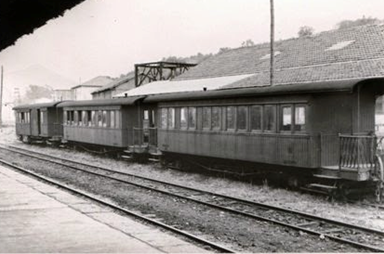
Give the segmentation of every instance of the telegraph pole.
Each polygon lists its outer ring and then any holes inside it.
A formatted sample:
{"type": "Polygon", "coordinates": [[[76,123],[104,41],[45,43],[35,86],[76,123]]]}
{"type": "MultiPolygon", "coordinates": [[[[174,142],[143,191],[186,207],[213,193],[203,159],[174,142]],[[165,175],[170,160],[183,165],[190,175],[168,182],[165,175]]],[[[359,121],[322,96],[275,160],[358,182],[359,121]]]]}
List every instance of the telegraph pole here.
{"type": "Polygon", "coordinates": [[[274,4],[273,0],[270,0],[270,15],[271,19],[270,26],[270,86],[274,85],[273,84],[274,72],[274,4]]]}
{"type": "Polygon", "coordinates": [[[3,66],[1,66],[1,75],[0,90],[0,129],[2,125],[2,111],[3,95],[3,66]]]}

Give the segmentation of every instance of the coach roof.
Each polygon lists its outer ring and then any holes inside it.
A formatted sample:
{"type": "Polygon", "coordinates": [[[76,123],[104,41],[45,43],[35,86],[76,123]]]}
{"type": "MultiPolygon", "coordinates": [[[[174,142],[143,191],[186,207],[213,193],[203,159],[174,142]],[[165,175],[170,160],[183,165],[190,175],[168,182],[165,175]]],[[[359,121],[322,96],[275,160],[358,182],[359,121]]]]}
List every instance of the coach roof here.
{"type": "Polygon", "coordinates": [[[20,105],[13,107],[13,110],[32,109],[39,108],[47,108],[54,107],[61,102],[49,102],[47,103],[30,104],[27,104],[20,105]]]}
{"type": "Polygon", "coordinates": [[[232,98],[261,96],[272,95],[279,95],[309,93],[340,92],[352,92],[355,86],[364,82],[373,82],[380,83],[380,93],[384,93],[384,77],[379,79],[362,79],[346,80],[304,83],[300,83],[289,85],[263,86],[264,87],[253,87],[234,89],[225,89],[194,92],[190,92],[167,94],[149,95],[144,100],[145,103],[149,103],[166,101],[187,100],[232,98]]]}
{"type": "Polygon", "coordinates": [[[144,98],[144,96],[131,96],[133,97],[120,98],[112,99],[92,100],[72,101],[64,102],[59,104],[58,107],[73,107],[92,106],[105,106],[126,105],[134,105],[136,101],[137,101],[144,98]]]}

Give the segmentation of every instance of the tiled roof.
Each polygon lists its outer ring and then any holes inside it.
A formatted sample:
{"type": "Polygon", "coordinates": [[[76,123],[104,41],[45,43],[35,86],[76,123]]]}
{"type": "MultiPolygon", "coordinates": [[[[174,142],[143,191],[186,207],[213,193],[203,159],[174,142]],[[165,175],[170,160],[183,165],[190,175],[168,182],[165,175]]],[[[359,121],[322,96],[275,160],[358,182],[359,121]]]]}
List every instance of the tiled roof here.
{"type": "MultiPolygon", "coordinates": [[[[280,53],[275,58],[274,84],[286,84],[360,78],[377,77],[384,77],[384,25],[369,25],[343,30],[334,30],[323,32],[314,36],[290,39],[275,42],[275,51],[280,53]]],[[[253,76],[228,85],[223,88],[232,88],[269,85],[269,70],[270,60],[265,56],[269,53],[269,42],[251,47],[245,47],[227,51],[209,58],[187,72],[174,79],[175,81],[180,80],[198,79],[248,74],[255,74],[253,76]]]]}
{"type": "MultiPolygon", "coordinates": [[[[353,61],[341,63],[328,64],[288,68],[275,70],[274,75],[274,85],[285,85],[301,83],[316,82],[342,80],[346,80],[366,78],[373,78],[384,77],[384,58],[380,59],[373,59],[361,61],[353,61]]],[[[270,85],[269,84],[270,75],[269,71],[264,71],[251,76],[250,77],[228,85],[221,87],[223,89],[270,85]]]]}

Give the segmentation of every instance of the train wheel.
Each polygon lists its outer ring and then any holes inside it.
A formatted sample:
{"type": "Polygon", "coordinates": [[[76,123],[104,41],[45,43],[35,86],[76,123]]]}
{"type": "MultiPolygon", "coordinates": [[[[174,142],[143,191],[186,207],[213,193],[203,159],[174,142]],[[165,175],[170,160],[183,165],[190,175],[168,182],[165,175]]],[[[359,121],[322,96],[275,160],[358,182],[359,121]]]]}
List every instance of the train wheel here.
{"type": "Polygon", "coordinates": [[[288,179],[288,186],[293,189],[296,189],[300,187],[300,182],[297,176],[290,176],[288,179]]]}
{"type": "Polygon", "coordinates": [[[30,136],[23,136],[22,138],[22,142],[27,144],[31,144],[31,140],[30,136]]]}

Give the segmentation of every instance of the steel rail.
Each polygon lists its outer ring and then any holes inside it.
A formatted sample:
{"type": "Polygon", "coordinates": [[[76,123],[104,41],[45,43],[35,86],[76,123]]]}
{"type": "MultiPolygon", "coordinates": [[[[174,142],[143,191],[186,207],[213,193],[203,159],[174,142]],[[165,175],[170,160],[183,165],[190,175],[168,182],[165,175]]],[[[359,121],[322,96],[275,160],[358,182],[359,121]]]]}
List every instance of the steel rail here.
{"type": "MultiPolygon", "coordinates": [[[[39,159],[44,160],[77,170],[83,171],[87,173],[107,178],[109,179],[154,191],[195,202],[204,205],[229,212],[240,215],[249,217],[258,220],[262,220],[282,226],[316,235],[322,235],[330,239],[363,248],[373,251],[384,252],[384,249],[369,245],[334,236],[329,234],[290,224],[262,216],[257,215],[210,203],[205,202],[200,200],[169,192],[127,181],[121,179],[82,169],[65,164],[63,164],[29,154],[18,151],[14,151],[22,154],[39,159]]],[[[239,202],[255,206],[287,213],[291,215],[300,216],[310,219],[337,225],[358,230],[377,234],[384,235],[384,232],[368,228],[333,220],[328,219],[305,213],[299,212],[289,209],[268,205],[247,200],[231,197],[228,196],[192,188],[148,178],[104,168],[87,164],[40,153],[34,152],[43,156],[65,161],[88,167],[94,167],[95,169],[104,170],[115,174],[119,174],[140,179],[145,180],[192,191],[232,200],[232,201],[239,202]]],[[[17,146],[16,149],[20,149],[17,146]]],[[[27,149],[21,149],[25,151],[27,149]]]]}

